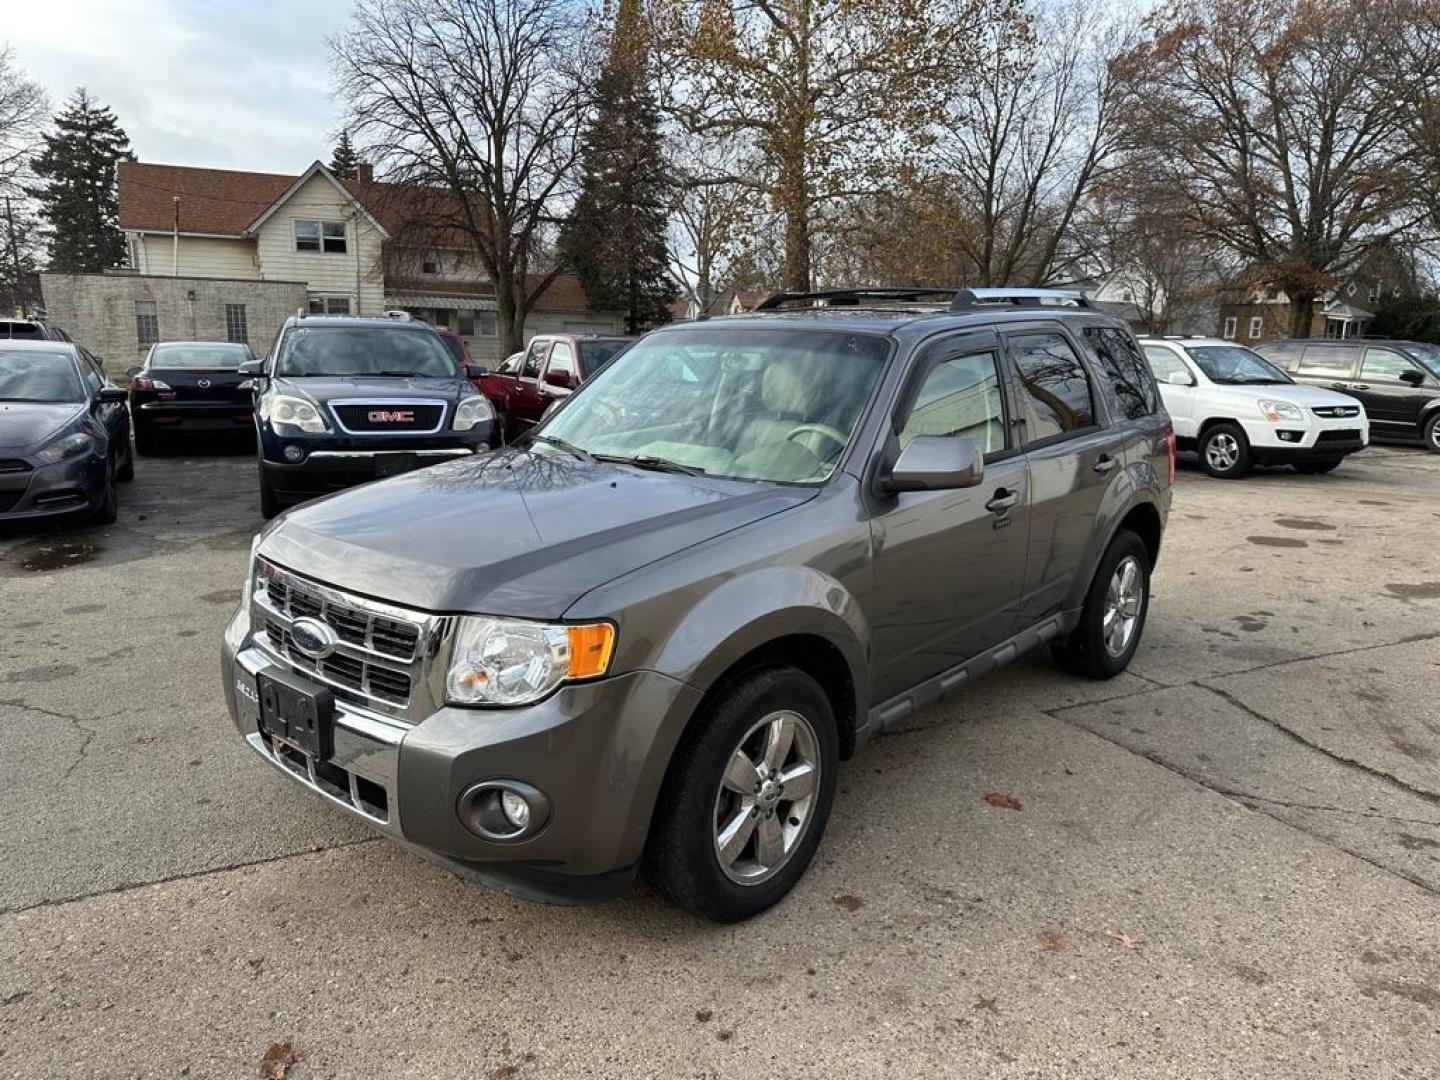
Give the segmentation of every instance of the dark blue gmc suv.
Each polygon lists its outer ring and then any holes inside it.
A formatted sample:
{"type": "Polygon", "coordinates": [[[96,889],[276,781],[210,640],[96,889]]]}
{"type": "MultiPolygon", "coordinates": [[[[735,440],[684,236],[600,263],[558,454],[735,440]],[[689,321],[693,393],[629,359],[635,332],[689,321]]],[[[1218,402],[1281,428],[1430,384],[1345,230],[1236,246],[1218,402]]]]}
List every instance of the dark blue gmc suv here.
{"type": "Polygon", "coordinates": [[[253,377],[262,514],[269,519],[290,505],[370,480],[395,475],[451,457],[468,455],[499,444],[494,408],[469,380],[484,373],[474,365],[459,368],[437,333],[423,322],[392,318],[292,317],[287,320],[265,359],[241,365],[241,372],[253,377]]]}

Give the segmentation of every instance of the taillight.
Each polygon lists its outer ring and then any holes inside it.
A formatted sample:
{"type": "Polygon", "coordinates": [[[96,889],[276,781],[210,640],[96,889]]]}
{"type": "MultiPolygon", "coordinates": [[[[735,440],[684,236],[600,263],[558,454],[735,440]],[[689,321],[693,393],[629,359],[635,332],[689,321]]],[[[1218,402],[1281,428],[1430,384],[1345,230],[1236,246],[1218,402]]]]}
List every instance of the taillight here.
{"type": "Polygon", "coordinates": [[[1165,441],[1168,469],[1168,484],[1173,485],[1176,478],[1176,439],[1173,425],[1167,425],[1165,432],[1165,441]]]}
{"type": "Polygon", "coordinates": [[[132,381],[132,386],[136,389],[143,391],[170,390],[171,388],[164,382],[144,374],[137,374],[132,381]]]}

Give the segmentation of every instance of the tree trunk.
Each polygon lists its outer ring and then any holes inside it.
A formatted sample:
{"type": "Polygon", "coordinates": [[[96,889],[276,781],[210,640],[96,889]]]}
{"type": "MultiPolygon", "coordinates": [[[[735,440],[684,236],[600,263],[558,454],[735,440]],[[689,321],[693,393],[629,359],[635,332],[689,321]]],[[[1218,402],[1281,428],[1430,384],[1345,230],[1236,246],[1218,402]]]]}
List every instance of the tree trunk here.
{"type": "Polygon", "coordinates": [[[795,292],[809,292],[811,287],[810,243],[808,201],[802,177],[798,182],[799,191],[792,189],[786,193],[785,218],[785,273],[786,289],[795,292]]]}
{"type": "Polygon", "coordinates": [[[497,328],[500,346],[499,360],[503,361],[507,356],[524,349],[524,319],[517,304],[514,283],[514,274],[507,269],[500,269],[496,275],[495,285],[497,328]]]}
{"type": "Polygon", "coordinates": [[[1315,293],[1302,293],[1300,294],[1291,294],[1290,305],[1290,320],[1289,337],[1301,339],[1309,338],[1311,334],[1314,302],[1317,298],[1315,293]]]}

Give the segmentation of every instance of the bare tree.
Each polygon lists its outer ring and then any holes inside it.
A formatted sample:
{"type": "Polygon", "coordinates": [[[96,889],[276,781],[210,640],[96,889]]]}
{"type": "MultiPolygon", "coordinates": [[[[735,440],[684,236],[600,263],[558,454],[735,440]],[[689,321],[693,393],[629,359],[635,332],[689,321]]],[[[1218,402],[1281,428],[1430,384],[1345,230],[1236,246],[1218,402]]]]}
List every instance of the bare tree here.
{"type": "Polygon", "coordinates": [[[47,98],[39,84],[31,80],[15,65],[11,48],[4,44],[0,49],[0,194],[19,195],[19,181],[27,175],[29,161],[39,149],[49,109],[47,98]]]}
{"type": "Polygon", "coordinates": [[[1371,19],[1376,28],[1382,59],[1377,71],[1397,111],[1412,154],[1415,188],[1429,216],[1426,240],[1440,235],[1440,140],[1440,5],[1431,0],[1378,0],[1371,19]]]}
{"type": "Polygon", "coordinates": [[[705,313],[725,290],[739,283],[736,279],[750,275],[756,262],[763,257],[766,212],[763,201],[751,185],[733,179],[747,171],[739,146],[733,140],[700,138],[679,130],[671,140],[671,160],[679,192],[671,220],[673,273],[686,295],[705,313]]]}
{"type": "Polygon", "coordinates": [[[1183,213],[1207,239],[1247,263],[1253,285],[1284,289],[1291,301],[1291,336],[1309,336],[1313,303],[1338,275],[1355,266],[1373,244],[1401,234],[1416,225],[1414,176],[1397,103],[1378,76],[1384,27],[1374,0],[1172,0],[1148,19],[1148,36],[1120,61],[1125,137],[1133,170],[1178,196],[1183,213]]]}
{"type": "Polygon", "coordinates": [[[754,152],[755,171],[731,178],[764,195],[784,221],[785,285],[802,291],[811,285],[812,222],[827,204],[879,188],[895,163],[914,151],[977,59],[977,35],[986,21],[1014,18],[1015,0],[657,0],[654,9],[658,40],[671,57],[673,108],[688,129],[701,136],[741,138],[754,152]]]}
{"type": "Polygon", "coordinates": [[[579,136],[588,103],[582,72],[589,59],[581,12],[564,0],[357,0],[350,29],[330,43],[338,91],[348,107],[347,126],[388,179],[399,183],[416,242],[435,235],[465,238],[494,284],[502,355],[523,348],[525,320],[533,305],[562,269],[558,259],[546,259],[554,226],[572,197],[579,136]]]}

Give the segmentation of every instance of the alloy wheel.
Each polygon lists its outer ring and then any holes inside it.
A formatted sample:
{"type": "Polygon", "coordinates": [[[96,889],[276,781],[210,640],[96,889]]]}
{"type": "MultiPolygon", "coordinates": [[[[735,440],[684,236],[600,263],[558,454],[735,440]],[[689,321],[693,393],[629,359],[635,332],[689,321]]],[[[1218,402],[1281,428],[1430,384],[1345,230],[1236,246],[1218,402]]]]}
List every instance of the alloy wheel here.
{"type": "Polygon", "coordinates": [[[1102,635],[1106,650],[1112,657],[1121,657],[1131,644],[1137,631],[1144,595],[1143,575],[1136,559],[1128,555],[1116,566],[1108,586],[1102,621],[1102,635]]]}
{"type": "Polygon", "coordinates": [[[743,885],[756,885],[772,877],[791,859],[810,825],[819,788],[821,761],[818,738],[811,721],[799,713],[787,710],[767,714],[747,731],[730,757],[716,795],[713,826],[714,850],[721,869],[730,880],[743,885]]]}
{"type": "Polygon", "coordinates": [[[1207,462],[1218,471],[1229,471],[1235,467],[1240,457],[1240,449],[1238,441],[1227,432],[1221,432],[1212,436],[1207,442],[1205,451],[1207,462]]]}

